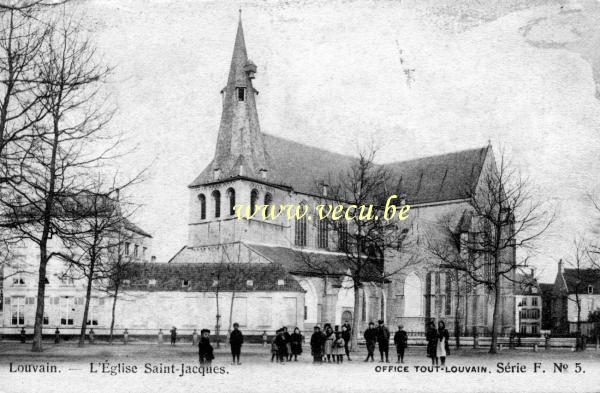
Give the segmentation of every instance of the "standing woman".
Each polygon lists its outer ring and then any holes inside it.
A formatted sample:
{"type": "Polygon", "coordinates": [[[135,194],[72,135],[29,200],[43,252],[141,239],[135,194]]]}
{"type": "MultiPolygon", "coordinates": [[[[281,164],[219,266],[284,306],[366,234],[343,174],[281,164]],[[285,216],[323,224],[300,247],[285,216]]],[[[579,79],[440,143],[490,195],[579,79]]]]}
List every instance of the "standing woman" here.
{"type": "Polygon", "coordinates": [[[449,331],[445,328],[445,324],[443,321],[439,321],[438,325],[438,329],[437,333],[438,337],[436,356],[441,360],[441,365],[444,366],[446,357],[450,354],[449,347],[449,331]]]}
{"type": "Polygon", "coordinates": [[[283,333],[286,345],[286,354],[287,352],[286,359],[287,361],[291,361],[292,356],[291,345],[291,336],[288,331],[287,327],[283,327],[283,333]]]}
{"type": "Polygon", "coordinates": [[[341,335],[344,341],[344,347],[345,353],[348,359],[348,361],[351,361],[349,347],[350,340],[351,336],[349,328],[345,325],[342,325],[342,330],[341,335]]]}
{"type": "Polygon", "coordinates": [[[431,321],[426,335],[427,345],[427,356],[432,359],[432,365],[437,365],[437,349],[438,335],[435,326],[435,322],[431,321]]]}
{"type": "Polygon", "coordinates": [[[333,354],[333,344],[335,340],[335,335],[331,327],[329,325],[326,330],[325,339],[324,352],[326,356],[327,360],[327,362],[331,362],[331,358],[333,354]]]}
{"type": "MultiPolygon", "coordinates": [[[[297,361],[297,356],[301,354],[302,352],[302,343],[303,337],[298,327],[297,326],[291,336],[291,353],[294,357],[294,361],[297,361]]],[[[291,360],[291,355],[290,358],[291,360]]]]}

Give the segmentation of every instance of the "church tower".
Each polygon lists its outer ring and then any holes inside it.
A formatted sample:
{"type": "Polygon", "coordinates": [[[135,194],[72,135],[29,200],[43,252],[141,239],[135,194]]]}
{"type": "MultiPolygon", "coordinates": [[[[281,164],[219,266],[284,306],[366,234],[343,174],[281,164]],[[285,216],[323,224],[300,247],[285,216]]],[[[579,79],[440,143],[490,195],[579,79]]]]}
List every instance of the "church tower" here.
{"type": "MultiPolygon", "coordinates": [[[[256,228],[264,226],[262,220],[237,220],[234,213],[234,207],[239,205],[252,206],[264,203],[268,204],[276,198],[283,198],[280,191],[270,187],[269,168],[270,160],[260,128],[256,104],[257,91],[252,84],[258,67],[248,59],[240,11],[240,16],[226,86],[221,90],[222,100],[222,112],[215,153],[212,161],[189,186],[190,192],[189,247],[197,247],[248,240],[262,241],[265,236],[274,236],[256,228]]],[[[271,232],[275,230],[281,232],[285,228],[275,225],[271,222],[269,226],[271,232]]]]}
{"type": "Polygon", "coordinates": [[[202,180],[211,181],[239,176],[259,179],[264,177],[268,167],[268,158],[259,124],[256,102],[257,93],[252,84],[257,69],[256,65],[248,59],[241,17],[241,11],[237,30],[227,84],[221,91],[223,103],[221,120],[214,159],[211,164],[211,176],[202,180]]]}

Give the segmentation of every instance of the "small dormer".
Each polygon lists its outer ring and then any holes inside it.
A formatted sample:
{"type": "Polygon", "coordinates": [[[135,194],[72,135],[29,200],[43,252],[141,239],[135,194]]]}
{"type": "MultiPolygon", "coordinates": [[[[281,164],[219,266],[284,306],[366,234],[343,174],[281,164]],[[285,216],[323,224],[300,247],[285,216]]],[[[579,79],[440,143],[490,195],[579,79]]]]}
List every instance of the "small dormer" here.
{"type": "Polygon", "coordinates": [[[244,66],[244,71],[250,80],[255,78],[255,74],[257,70],[257,66],[251,61],[253,60],[248,59],[244,66]]]}

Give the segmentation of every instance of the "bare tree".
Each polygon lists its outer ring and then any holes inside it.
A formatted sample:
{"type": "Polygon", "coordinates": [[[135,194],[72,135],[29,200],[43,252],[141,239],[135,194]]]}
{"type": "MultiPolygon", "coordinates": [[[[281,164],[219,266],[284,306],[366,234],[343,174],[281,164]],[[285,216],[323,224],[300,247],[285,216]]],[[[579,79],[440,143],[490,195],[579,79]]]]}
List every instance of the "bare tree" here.
{"type": "MultiPolygon", "coordinates": [[[[331,277],[350,278],[354,295],[351,347],[355,348],[357,343],[361,308],[360,297],[361,289],[365,283],[370,282],[381,286],[408,267],[419,263],[419,257],[412,251],[408,227],[398,216],[403,215],[407,217],[410,206],[403,203],[399,188],[399,183],[390,170],[375,163],[377,150],[372,147],[360,152],[356,161],[344,172],[330,176],[328,185],[322,180],[317,180],[318,185],[323,188],[323,194],[317,202],[316,209],[320,214],[313,222],[317,229],[317,247],[322,248],[329,248],[329,238],[332,233],[337,235],[337,250],[340,256],[334,261],[325,261],[317,254],[302,251],[302,247],[306,245],[296,241],[301,248],[297,253],[302,266],[299,273],[324,278],[331,277]],[[383,212],[389,198],[394,195],[398,196],[392,203],[394,211],[398,210],[398,214],[394,217],[385,218],[383,212]],[[384,253],[397,255],[395,266],[384,267],[383,262],[384,253]],[[353,211],[348,217],[343,211],[353,211]]],[[[300,226],[304,223],[306,218],[301,218],[300,226]]]]}
{"type": "Polygon", "coordinates": [[[58,254],[48,248],[50,236],[67,236],[81,214],[73,214],[77,206],[78,197],[91,187],[85,180],[109,157],[114,145],[98,150],[107,136],[102,131],[112,115],[101,98],[100,89],[101,82],[107,75],[108,69],[96,61],[96,52],[92,43],[84,34],[79,22],[63,13],[50,24],[51,29],[42,46],[43,60],[40,64],[37,83],[40,90],[39,103],[47,114],[43,121],[34,126],[38,135],[32,143],[30,158],[21,165],[26,173],[18,185],[12,188],[8,204],[12,212],[12,217],[18,224],[16,229],[20,235],[36,244],[40,251],[37,303],[32,351],[42,351],[42,329],[47,263],[58,254]]]}
{"type": "Polygon", "coordinates": [[[527,266],[528,257],[516,261],[516,249],[532,249],[536,240],[539,239],[553,222],[554,217],[543,203],[536,200],[529,180],[521,176],[520,172],[511,165],[502,153],[497,167],[493,161],[487,168],[483,167],[478,183],[465,185],[468,203],[466,211],[457,213],[468,215],[469,222],[467,230],[458,226],[460,216],[451,219],[443,218],[432,232],[440,234],[436,238],[432,236],[429,240],[429,251],[443,262],[445,268],[462,271],[473,284],[484,286],[494,297],[490,353],[496,353],[498,332],[501,315],[502,293],[516,282],[516,271],[527,266]]]}
{"type": "Polygon", "coordinates": [[[109,332],[109,341],[112,345],[116,316],[116,308],[117,302],[120,298],[122,289],[126,283],[134,274],[136,269],[139,268],[139,264],[132,254],[126,250],[128,242],[130,244],[138,240],[140,235],[128,229],[126,225],[126,221],[122,221],[116,226],[116,230],[109,239],[110,244],[107,248],[109,254],[107,263],[103,268],[101,278],[105,285],[101,286],[100,290],[106,292],[112,298],[111,315],[111,320],[109,332]]]}
{"type": "Polygon", "coordinates": [[[78,201],[80,206],[77,210],[76,224],[72,226],[65,242],[71,253],[65,256],[69,263],[70,277],[76,279],[85,279],[86,293],[83,317],[79,341],[79,346],[83,346],[85,342],[85,335],[92,290],[96,283],[103,284],[105,276],[109,276],[114,268],[112,260],[119,257],[119,249],[123,237],[122,232],[128,231],[128,220],[134,212],[133,205],[120,198],[121,192],[128,187],[136,183],[139,177],[117,187],[114,178],[106,187],[106,182],[99,178],[90,190],[78,196],[78,201]]]}

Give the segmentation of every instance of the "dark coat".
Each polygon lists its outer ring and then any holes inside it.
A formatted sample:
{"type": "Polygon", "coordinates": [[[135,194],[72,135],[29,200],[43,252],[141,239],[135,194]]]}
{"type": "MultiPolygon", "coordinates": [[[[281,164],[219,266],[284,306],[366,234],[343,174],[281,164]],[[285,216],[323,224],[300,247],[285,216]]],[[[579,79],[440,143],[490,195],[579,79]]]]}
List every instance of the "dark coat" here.
{"type": "Polygon", "coordinates": [[[435,358],[437,353],[437,347],[438,335],[437,330],[433,329],[429,329],[426,335],[427,345],[427,356],[431,358],[435,358]]]}
{"type": "Polygon", "coordinates": [[[351,338],[351,334],[349,330],[345,331],[343,331],[342,330],[341,335],[344,340],[346,344],[346,347],[349,343],[351,338]]]}
{"type": "Polygon", "coordinates": [[[277,335],[275,338],[275,343],[278,349],[278,354],[283,356],[287,356],[288,353],[287,348],[287,343],[285,339],[284,335],[277,335]]]}
{"type": "Polygon", "coordinates": [[[235,347],[237,348],[241,347],[244,341],[243,335],[241,331],[240,330],[236,330],[234,329],[230,334],[229,342],[230,342],[231,347],[235,347]]]}
{"type": "Polygon", "coordinates": [[[368,342],[374,343],[377,339],[377,329],[373,328],[369,328],[365,330],[364,335],[365,340],[368,342]]]}
{"type": "Polygon", "coordinates": [[[316,357],[320,357],[323,356],[323,336],[321,332],[314,332],[311,337],[310,343],[312,356],[316,357]]]}
{"type": "Polygon", "coordinates": [[[448,356],[450,355],[449,342],[449,334],[448,330],[444,328],[443,330],[438,330],[437,334],[440,341],[443,339],[441,338],[445,338],[445,347],[446,355],[448,356]]]}
{"type": "Polygon", "coordinates": [[[406,331],[402,330],[399,330],[395,333],[394,338],[394,342],[397,348],[406,348],[408,339],[406,331]]]}
{"type": "Polygon", "coordinates": [[[208,338],[202,337],[198,345],[200,361],[211,361],[214,359],[213,348],[208,338]]]}
{"type": "Polygon", "coordinates": [[[294,333],[292,334],[291,335],[291,353],[294,355],[300,355],[302,352],[302,346],[303,336],[299,333],[294,333]]]}
{"type": "Polygon", "coordinates": [[[385,326],[382,325],[376,328],[377,332],[377,341],[380,343],[389,343],[390,335],[389,329],[385,326]]]}

